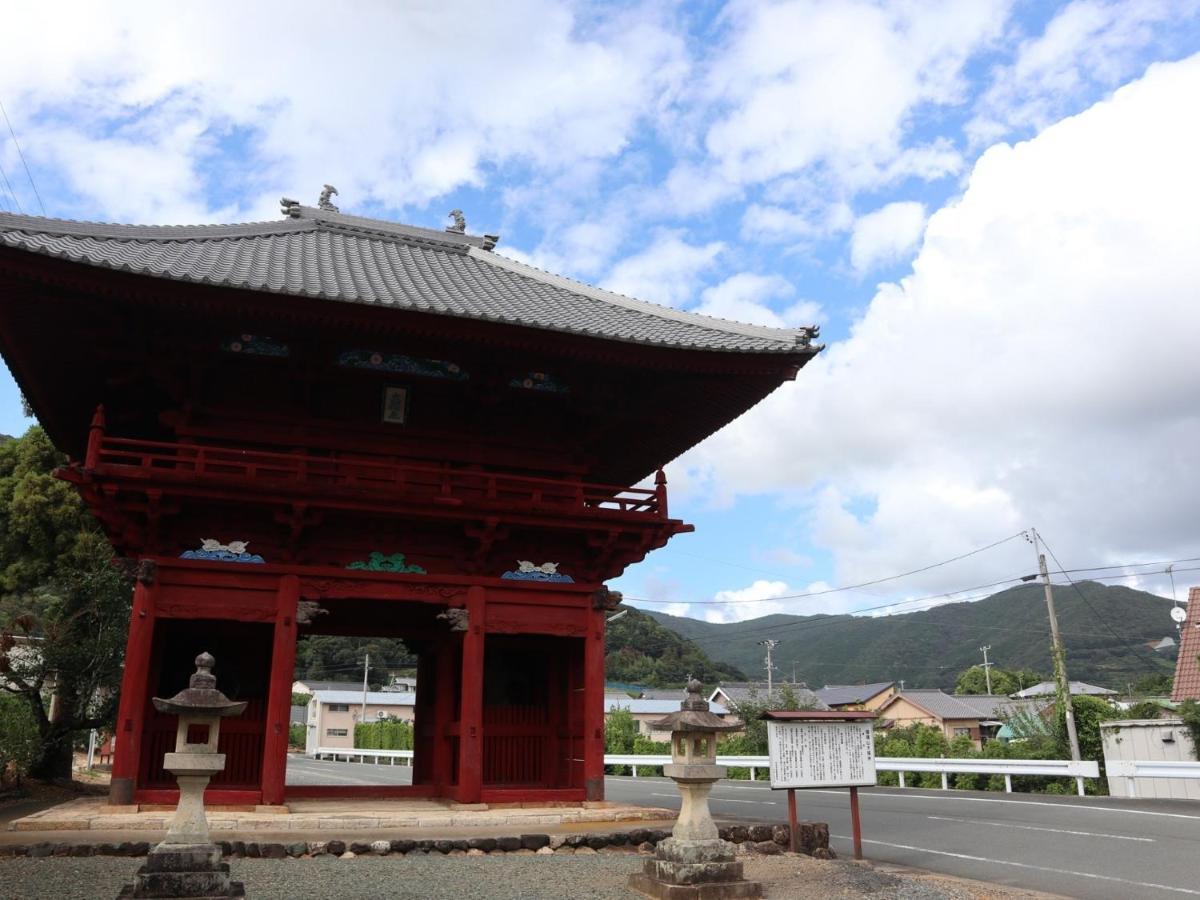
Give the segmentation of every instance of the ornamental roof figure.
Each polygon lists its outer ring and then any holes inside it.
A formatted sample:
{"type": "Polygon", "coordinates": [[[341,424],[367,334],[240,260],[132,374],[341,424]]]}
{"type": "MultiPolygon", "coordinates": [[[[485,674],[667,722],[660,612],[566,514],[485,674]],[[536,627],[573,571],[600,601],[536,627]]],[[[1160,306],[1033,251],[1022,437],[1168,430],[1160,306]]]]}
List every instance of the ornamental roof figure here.
{"type": "Polygon", "coordinates": [[[142,226],[69,221],[0,212],[0,246],[74,263],[156,279],[368,305],[573,334],[599,339],[666,348],[789,356],[800,366],[819,351],[817,327],[788,329],[738,323],[645,302],[558,276],[492,252],[499,236],[466,234],[457,230],[438,230],[339,213],[323,192],[321,207],[307,207],[287,197],[281,200],[283,218],[276,221],[226,225],[142,226]]]}

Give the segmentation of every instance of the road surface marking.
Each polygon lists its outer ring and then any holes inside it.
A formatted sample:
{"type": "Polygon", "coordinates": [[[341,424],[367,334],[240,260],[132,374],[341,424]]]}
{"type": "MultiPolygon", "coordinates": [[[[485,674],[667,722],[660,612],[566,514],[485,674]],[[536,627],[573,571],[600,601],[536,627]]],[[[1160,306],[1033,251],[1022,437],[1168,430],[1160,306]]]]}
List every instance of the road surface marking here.
{"type": "MultiPolygon", "coordinates": [[[[1200,896],[1200,890],[1196,890],[1161,884],[1135,881],[1118,877],[1036,865],[931,849],[867,839],[863,839],[864,843],[884,846],[978,862],[1009,866],[1026,869],[1118,883],[1135,886],[1200,896]]],[[[841,840],[851,840],[850,836],[840,835],[830,835],[841,840]]]]}
{"type": "Polygon", "coordinates": [[[964,818],[936,816],[926,816],[931,820],[976,824],[995,827],[1002,827],[1081,836],[1097,837],[1144,842],[1155,842],[1155,839],[1150,838],[1081,831],[997,822],[964,818]]]}
{"type": "MultiPolygon", "coordinates": [[[[1194,815],[1110,807],[1087,804],[1063,803],[1050,803],[1035,801],[932,795],[918,795],[906,796],[901,794],[869,792],[860,794],[860,798],[889,798],[911,800],[949,800],[962,802],[995,803],[1021,805],[1033,805],[1053,808],[1065,811],[1075,811],[1079,810],[1125,814],[1164,817],[1193,820],[1200,820],[1200,815],[1194,815]]],[[[821,793],[845,796],[845,792],[840,790],[808,789],[807,793],[821,793]]]]}

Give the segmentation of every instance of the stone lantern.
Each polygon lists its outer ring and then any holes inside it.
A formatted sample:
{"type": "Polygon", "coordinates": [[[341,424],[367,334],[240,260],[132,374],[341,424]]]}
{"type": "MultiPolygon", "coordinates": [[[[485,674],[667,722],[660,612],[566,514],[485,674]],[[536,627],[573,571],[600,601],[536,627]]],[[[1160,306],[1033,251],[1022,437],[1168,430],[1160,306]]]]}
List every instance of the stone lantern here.
{"type": "Polygon", "coordinates": [[[195,658],[196,672],[191,676],[188,687],[170,699],[152,698],[156,710],[179,716],[175,751],[164,755],[164,768],[176,776],[179,787],[179,801],[165,839],[152,850],[145,865],[138,871],[135,884],[126,886],[119,897],[157,898],[244,897],[242,883],[230,881],[228,864],[222,863],[220,850],[211,842],[204,810],[203,794],[212,776],[224,769],[225,756],[217,751],[221,717],[241,715],[248,703],[230,701],[216,686],[216,679],[212,672],[215,657],[205,652],[195,658]]]}
{"type": "Polygon", "coordinates": [[[735,859],[735,845],[721,839],[708,807],[708,797],[714,782],[725,775],[725,767],[715,764],[718,733],[736,730],[742,726],[728,724],[710,711],[708,702],[701,696],[702,684],[694,678],[687,683],[687,694],[679,711],[651,724],[653,731],[671,731],[671,764],[664,766],[664,774],[676,782],[682,798],[681,810],[671,836],[658,844],[654,859],[646,861],[643,872],[632,875],[629,882],[631,888],[655,898],[757,898],[762,896],[761,884],[743,880],[743,864],[735,859]]]}

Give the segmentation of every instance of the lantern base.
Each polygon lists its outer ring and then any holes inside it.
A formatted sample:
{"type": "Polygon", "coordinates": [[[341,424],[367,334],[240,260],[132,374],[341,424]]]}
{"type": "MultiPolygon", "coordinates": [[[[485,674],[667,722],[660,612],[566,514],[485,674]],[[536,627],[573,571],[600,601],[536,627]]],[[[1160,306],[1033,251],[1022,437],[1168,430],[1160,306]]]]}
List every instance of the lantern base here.
{"type": "Polygon", "coordinates": [[[221,862],[221,850],[213,844],[172,844],[160,843],[150,853],[145,864],[138,871],[134,883],[125,886],[119,896],[119,900],[126,898],[187,898],[191,900],[208,900],[218,898],[245,898],[243,882],[231,881],[229,864],[221,862]]]}
{"type": "Polygon", "coordinates": [[[645,861],[643,872],[630,876],[629,888],[654,898],[670,898],[674,900],[723,900],[727,898],[759,898],[763,896],[761,883],[743,880],[743,862],[735,860],[735,845],[723,840],[686,840],[673,837],[660,842],[654,859],[645,861]]]}

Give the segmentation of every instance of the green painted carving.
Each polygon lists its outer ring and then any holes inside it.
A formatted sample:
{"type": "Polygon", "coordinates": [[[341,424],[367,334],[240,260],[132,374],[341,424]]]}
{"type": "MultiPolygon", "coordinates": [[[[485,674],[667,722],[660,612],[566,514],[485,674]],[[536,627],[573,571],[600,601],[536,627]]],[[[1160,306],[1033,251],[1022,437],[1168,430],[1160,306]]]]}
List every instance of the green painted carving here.
{"type": "Polygon", "coordinates": [[[398,553],[387,555],[377,551],[372,551],[366,561],[356,561],[349,564],[346,569],[387,572],[425,574],[426,570],[418,565],[406,564],[404,554],[398,553]]]}

